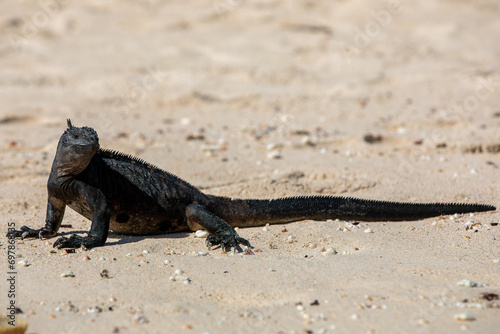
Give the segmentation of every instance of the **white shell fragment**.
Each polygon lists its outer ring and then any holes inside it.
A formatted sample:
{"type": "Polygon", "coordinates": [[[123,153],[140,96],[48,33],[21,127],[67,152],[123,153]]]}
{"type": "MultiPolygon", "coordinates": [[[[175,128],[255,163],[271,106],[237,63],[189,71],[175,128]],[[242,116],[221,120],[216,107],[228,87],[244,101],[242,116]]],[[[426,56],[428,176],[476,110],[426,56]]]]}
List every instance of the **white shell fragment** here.
{"type": "Polygon", "coordinates": [[[181,124],[184,125],[190,125],[192,121],[191,120],[190,118],[182,118],[180,121],[181,124]]]}
{"type": "Polygon", "coordinates": [[[326,256],[331,255],[335,255],[339,253],[333,248],[328,248],[327,250],[321,253],[321,255],[326,256]]]}
{"type": "Polygon", "coordinates": [[[354,229],[355,227],[355,225],[351,222],[345,221],[347,222],[344,222],[345,227],[349,229],[354,229]]]}
{"type": "Polygon", "coordinates": [[[278,143],[270,143],[266,145],[266,149],[269,151],[275,150],[280,148],[284,145],[282,145],[278,143]]]}
{"type": "Polygon", "coordinates": [[[197,252],[196,251],[195,256],[207,256],[208,254],[207,252],[203,251],[201,252],[197,252]]]}
{"type": "Polygon", "coordinates": [[[186,275],[182,275],[184,274],[184,271],[181,269],[176,269],[174,273],[174,275],[170,276],[169,279],[171,281],[179,281],[185,284],[189,284],[191,283],[191,279],[186,275]]]}
{"type": "Polygon", "coordinates": [[[456,305],[457,307],[462,308],[481,309],[488,309],[493,307],[493,303],[489,302],[485,302],[481,303],[477,302],[467,302],[465,303],[461,302],[457,302],[456,305]]]}
{"type": "Polygon", "coordinates": [[[26,267],[30,265],[29,264],[27,260],[22,260],[18,262],[17,265],[20,266],[26,267]]]}
{"type": "Polygon", "coordinates": [[[274,150],[267,153],[267,158],[270,159],[279,159],[281,158],[281,154],[280,151],[276,150],[274,150]]]}
{"type": "Polygon", "coordinates": [[[454,319],[458,321],[473,321],[477,319],[469,312],[462,312],[464,313],[459,313],[454,315],[454,319]]]}
{"type": "Polygon", "coordinates": [[[473,228],[475,224],[474,220],[468,220],[465,224],[465,230],[468,230],[473,229],[473,228]]]}
{"type": "Polygon", "coordinates": [[[364,230],[364,233],[374,233],[372,229],[371,228],[366,228],[368,229],[364,230]]]}
{"type": "Polygon", "coordinates": [[[198,238],[207,238],[209,234],[209,232],[205,230],[198,230],[195,232],[195,236],[198,238]]]}
{"type": "Polygon", "coordinates": [[[270,230],[266,227],[263,227],[262,230],[264,231],[268,231],[270,230]]]}
{"type": "Polygon", "coordinates": [[[463,279],[457,283],[458,286],[469,287],[484,287],[484,284],[479,282],[469,280],[465,279],[463,279]]]}
{"type": "Polygon", "coordinates": [[[59,276],[63,278],[68,277],[75,277],[74,273],[71,271],[67,271],[63,273],[59,276]]]}
{"type": "Polygon", "coordinates": [[[301,143],[303,145],[314,146],[316,145],[316,141],[315,139],[310,137],[311,136],[304,136],[303,138],[302,136],[301,143]]]}
{"type": "Polygon", "coordinates": [[[494,259],[490,262],[495,263],[500,263],[500,258],[496,258],[498,259],[494,259]]]}

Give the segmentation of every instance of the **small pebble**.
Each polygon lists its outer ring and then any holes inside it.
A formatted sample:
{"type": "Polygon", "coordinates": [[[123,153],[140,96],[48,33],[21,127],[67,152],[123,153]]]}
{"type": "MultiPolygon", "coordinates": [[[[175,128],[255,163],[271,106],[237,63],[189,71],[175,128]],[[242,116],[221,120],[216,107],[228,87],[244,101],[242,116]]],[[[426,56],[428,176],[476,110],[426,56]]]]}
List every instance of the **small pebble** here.
{"type": "Polygon", "coordinates": [[[87,309],[87,312],[90,313],[100,313],[102,312],[102,308],[98,307],[100,306],[94,306],[96,307],[91,307],[87,309]]]}
{"type": "Polygon", "coordinates": [[[263,227],[262,230],[264,231],[268,231],[270,230],[266,227],[263,227]]]}
{"type": "Polygon", "coordinates": [[[494,259],[490,262],[495,263],[500,263],[500,258],[496,258],[498,259],[494,259]]]}
{"type": "Polygon", "coordinates": [[[63,278],[68,277],[75,277],[74,273],[71,271],[67,271],[63,273],[59,276],[63,278]]]}
{"type": "Polygon", "coordinates": [[[472,280],[463,279],[457,283],[458,286],[469,287],[484,287],[484,284],[479,282],[471,281],[472,280]]]}
{"type": "Polygon", "coordinates": [[[169,264],[170,262],[170,260],[166,260],[162,262],[165,264],[169,264]]]}
{"type": "Polygon", "coordinates": [[[109,271],[107,269],[103,269],[100,273],[100,276],[103,278],[110,278],[109,275],[109,271]]]}
{"type": "Polygon", "coordinates": [[[359,319],[359,315],[355,314],[352,314],[351,317],[352,320],[358,320],[359,319]]]}
{"type": "Polygon", "coordinates": [[[368,229],[364,230],[364,233],[374,233],[372,229],[371,228],[366,228],[368,229]]]}
{"type": "Polygon", "coordinates": [[[174,273],[176,275],[182,275],[184,273],[182,269],[176,269],[174,273]]]}
{"type": "Polygon", "coordinates": [[[201,145],[201,150],[207,153],[214,153],[218,151],[223,151],[225,150],[225,146],[223,144],[213,145],[208,145],[205,144],[201,145]]]}
{"type": "Polygon", "coordinates": [[[317,244],[316,243],[312,243],[307,246],[310,248],[316,248],[317,246],[317,244]]]}
{"type": "Polygon", "coordinates": [[[90,257],[88,256],[84,256],[83,259],[85,261],[89,261],[90,259],[90,257]]]}
{"type": "Polygon", "coordinates": [[[145,254],[149,253],[148,250],[143,250],[144,255],[145,254]]]}
{"type": "Polygon", "coordinates": [[[454,315],[454,319],[458,321],[473,321],[477,319],[469,312],[462,312],[464,313],[459,313],[454,315]]]}
{"type": "Polygon", "coordinates": [[[145,324],[149,322],[149,320],[143,315],[136,315],[134,321],[137,324],[145,324]]]}
{"type": "Polygon", "coordinates": [[[192,329],[192,326],[190,324],[186,324],[182,326],[182,330],[188,330],[192,329]]]}
{"type": "Polygon", "coordinates": [[[254,255],[254,252],[247,246],[245,246],[243,250],[244,255],[254,255]]]}
{"type": "Polygon", "coordinates": [[[276,272],[276,269],[271,267],[271,268],[268,269],[268,271],[272,272],[276,272]]]}

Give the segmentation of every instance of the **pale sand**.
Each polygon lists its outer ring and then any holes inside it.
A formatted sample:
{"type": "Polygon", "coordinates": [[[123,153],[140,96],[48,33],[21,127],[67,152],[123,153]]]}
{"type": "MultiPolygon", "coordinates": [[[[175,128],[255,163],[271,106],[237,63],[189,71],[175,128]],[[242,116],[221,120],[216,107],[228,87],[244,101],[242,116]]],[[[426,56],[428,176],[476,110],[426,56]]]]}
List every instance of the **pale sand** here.
{"type": "MultiPolygon", "coordinates": [[[[62,8],[52,5],[50,17],[37,1],[3,2],[0,6],[0,169],[0,201],[2,266],[7,273],[6,237],[7,222],[39,228],[45,219],[46,184],[57,142],[69,116],[76,126],[89,125],[98,130],[102,146],[134,154],[172,172],[211,193],[239,197],[269,197],[315,194],[335,194],[387,200],[480,202],[499,206],[500,153],[464,153],[469,146],[500,144],[500,45],[498,41],[500,6],[497,1],[406,1],[397,12],[384,1],[287,1],[168,2],[154,1],[105,1],[70,2],[62,8]],[[382,143],[367,144],[362,137],[369,133],[383,136],[382,143]],[[267,145],[276,144],[282,159],[269,159],[267,145]],[[205,140],[185,140],[203,128],[205,140]],[[369,36],[360,36],[353,28],[368,29],[369,36]],[[372,12],[392,13],[375,19],[372,12]],[[210,157],[203,148],[217,148],[210,157]]],[[[205,251],[204,242],[192,233],[133,238],[111,234],[105,247],[73,254],[51,253],[53,241],[27,240],[15,250],[30,266],[18,268],[16,303],[28,321],[30,333],[305,333],[446,333],[494,333],[500,326],[500,309],[462,308],[457,302],[482,302],[481,293],[500,293],[500,264],[491,261],[500,258],[500,240],[499,211],[474,215],[477,229],[465,230],[469,216],[394,223],[362,223],[350,231],[339,231],[344,222],[300,222],[272,227],[240,229],[239,233],[261,251],[252,256],[211,250],[206,257],[192,254],[205,251]],[[168,280],[179,267],[190,277],[191,284],[168,280]],[[472,288],[456,286],[462,278],[483,282],[486,287],[472,288]],[[468,311],[477,319],[469,322],[455,321],[453,315],[468,311]],[[335,248],[340,254],[322,257],[321,249],[335,248]],[[68,269],[76,275],[72,278],[59,278],[68,269]],[[101,270],[108,269],[111,279],[100,278],[101,270]],[[100,306],[102,313],[92,313],[87,309],[100,306]],[[375,233],[363,233],[369,226],[375,233]]],[[[61,234],[86,232],[91,224],[68,208],[61,234]]],[[[2,309],[8,305],[7,286],[2,278],[0,297],[2,309]]]]}

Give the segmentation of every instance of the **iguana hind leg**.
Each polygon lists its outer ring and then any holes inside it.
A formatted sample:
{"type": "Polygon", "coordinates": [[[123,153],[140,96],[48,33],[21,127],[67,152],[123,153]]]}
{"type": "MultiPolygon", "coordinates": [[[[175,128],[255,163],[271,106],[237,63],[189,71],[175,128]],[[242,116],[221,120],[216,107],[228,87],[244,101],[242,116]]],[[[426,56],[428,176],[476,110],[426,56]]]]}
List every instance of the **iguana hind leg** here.
{"type": "Polygon", "coordinates": [[[246,246],[250,246],[250,243],[245,239],[240,237],[230,225],[221,218],[207,210],[206,208],[198,204],[189,204],[186,208],[187,223],[191,230],[199,229],[200,226],[206,229],[211,234],[207,239],[206,243],[209,248],[214,245],[220,245],[223,250],[226,246],[238,248],[240,243],[246,246]]]}

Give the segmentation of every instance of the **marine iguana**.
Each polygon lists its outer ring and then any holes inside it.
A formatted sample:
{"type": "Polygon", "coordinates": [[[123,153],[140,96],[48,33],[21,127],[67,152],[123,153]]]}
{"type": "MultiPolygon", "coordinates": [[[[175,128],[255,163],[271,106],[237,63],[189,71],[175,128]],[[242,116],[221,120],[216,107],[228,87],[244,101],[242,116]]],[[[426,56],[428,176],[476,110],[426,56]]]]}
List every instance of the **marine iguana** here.
{"type": "Polygon", "coordinates": [[[150,235],[204,229],[210,233],[206,242],[209,247],[220,244],[223,249],[227,246],[237,248],[239,244],[250,246],[249,242],[237,234],[233,227],[250,227],[304,220],[317,220],[336,219],[373,221],[392,220],[414,220],[441,215],[496,210],[493,205],[449,203],[407,203],[332,196],[308,196],[271,199],[236,199],[205,194],[184,180],[141,159],[116,151],[100,148],[98,136],[95,130],[89,127],[75,127],[68,118],[68,127],[60,138],[47,185],[48,199],[45,227],[33,229],[26,226],[8,233],[9,237],[32,237],[49,238],[57,235],[67,205],[93,222],[87,236],[59,237],[52,246],[59,248],[89,248],[101,246],[106,242],[109,230],[122,234],[135,235],[150,235]]]}

